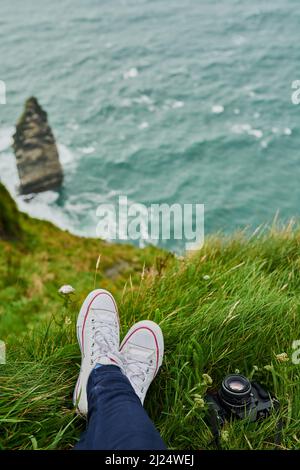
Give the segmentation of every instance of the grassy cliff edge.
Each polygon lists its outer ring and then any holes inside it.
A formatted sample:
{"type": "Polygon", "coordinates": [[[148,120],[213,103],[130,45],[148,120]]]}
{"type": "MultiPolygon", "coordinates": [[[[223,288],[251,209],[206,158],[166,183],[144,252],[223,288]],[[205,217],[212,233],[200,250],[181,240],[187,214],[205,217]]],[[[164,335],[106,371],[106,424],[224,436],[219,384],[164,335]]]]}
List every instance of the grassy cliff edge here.
{"type": "MultiPolygon", "coordinates": [[[[208,387],[218,387],[225,374],[237,371],[259,381],[278,397],[281,403],[280,417],[275,415],[258,425],[240,421],[227,424],[222,432],[222,446],[226,449],[274,449],[276,423],[282,418],[284,422],[280,449],[300,449],[300,365],[292,363],[293,341],[300,339],[300,229],[292,226],[258,230],[250,239],[239,233],[227,238],[221,236],[209,237],[202,249],[190,256],[178,258],[155,248],[140,250],[132,246],[111,244],[95,239],[80,238],[60,230],[50,223],[33,219],[17,211],[9,220],[18,224],[12,231],[23,236],[0,235],[0,338],[7,343],[7,363],[0,366],[0,449],[68,449],[74,445],[86,423],[74,411],[71,398],[80,363],[80,356],[75,333],[76,316],[81,302],[94,285],[109,289],[118,301],[122,326],[121,337],[135,321],[146,318],[159,322],[165,336],[165,357],[162,369],[149,391],[145,406],[169,447],[176,449],[210,449],[212,437],[204,419],[205,411],[203,398],[208,387]],[[63,284],[71,284],[77,291],[69,302],[64,302],[56,291],[63,284]],[[100,253],[101,261],[95,283],[95,264],[100,253]]],[[[0,186],[1,202],[0,227],[6,227],[2,209],[13,203],[0,186]]]]}

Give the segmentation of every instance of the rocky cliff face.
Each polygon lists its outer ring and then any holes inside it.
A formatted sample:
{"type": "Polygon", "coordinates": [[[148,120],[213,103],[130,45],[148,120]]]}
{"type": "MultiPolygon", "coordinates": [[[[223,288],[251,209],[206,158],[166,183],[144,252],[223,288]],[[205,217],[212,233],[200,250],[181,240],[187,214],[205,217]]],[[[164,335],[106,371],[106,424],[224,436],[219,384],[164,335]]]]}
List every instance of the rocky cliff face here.
{"type": "Polygon", "coordinates": [[[13,137],[13,147],[16,157],[17,165],[20,181],[20,193],[24,194],[35,193],[57,188],[62,182],[63,178],[63,174],[55,141],[52,131],[48,123],[47,114],[41,107],[35,97],[30,97],[25,104],[25,110],[16,127],[16,131],[13,137]]]}
{"type": "Polygon", "coordinates": [[[0,183],[0,239],[17,239],[21,238],[21,229],[19,221],[19,212],[17,208],[16,204],[5,187],[0,183]]]}

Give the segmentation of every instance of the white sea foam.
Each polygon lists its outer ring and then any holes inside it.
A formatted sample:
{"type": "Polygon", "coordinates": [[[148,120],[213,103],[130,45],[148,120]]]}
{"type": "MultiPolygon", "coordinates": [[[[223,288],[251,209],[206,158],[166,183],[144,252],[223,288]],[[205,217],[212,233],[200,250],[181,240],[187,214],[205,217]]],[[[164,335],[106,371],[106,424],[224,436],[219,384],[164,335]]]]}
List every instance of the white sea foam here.
{"type": "Polygon", "coordinates": [[[78,130],[79,126],[78,123],[77,123],[73,121],[72,121],[68,123],[67,126],[69,129],[74,130],[78,130]]]}
{"type": "Polygon", "coordinates": [[[263,132],[261,130],[257,129],[250,129],[248,133],[248,134],[253,136],[259,139],[263,136],[263,132]]]}
{"type": "Polygon", "coordinates": [[[80,149],[82,153],[87,154],[91,154],[95,152],[95,148],[92,146],[87,146],[89,147],[84,147],[80,149]]]}
{"type": "Polygon", "coordinates": [[[237,35],[233,37],[233,43],[238,46],[242,45],[246,42],[246,38],[245,37],[240,35],[237,35]]]}
{"type": "Polygon", "coordinates": [[[216,114],[220,114],[224,112],[224,107],[221,105],[216,104],[218,105],[213,105],[211,109],[212,111],[212,113],[216,114]]]}
{"type": "Polygon", "coordinates": [[[262,148],[267,148],[269,144],[269,140],[265,139],[263,140],[262,140],[260,144],[262,148]]]}
{"type": "Polygon", "coordinates": [[[277,134],[281,133],[281,131],[283,135],[290,136],[292,134],[292,130],[289,128],[285,128],[282,130],[281,130],[277,127],[272,127],[272,130],[271,128],[272,133],[277,134]]]}
{"type": "Polygon", "coordinates": [[[250,124],[236,124],[232,126],[232,132],[236,133],[237,134],[245,134],[245,133],[258,139],[262,138],[263,136],[263,131],[262,131],[259,129],[252,128],[250,124]]]}
{"type": "Polygon", "coordinates": [[[140,130],[141,130],[145,129],[149,127],[149,123],[145,121],[143,122],[138,126],[140,130]]]}
{"type": "Polygon", "coordinates": [[[10,127],[6,128],[1,128],[0,131],[0,152],[1,152],[5,150],[11,146],[12,142],[12,136],[14,132],[14,128],[13,127],[10,127]]]}
{"type": "Polygon", "coordinates": [[[0,154],[0,170],[1,180],[13,195],[16,196],[17,192],[17,187],[19,183],[19,180],[15,162],[15,158],[13,154],[8,152],[4,152],[0,154]]]}
{"type": "Polygon", "coordinates": [[[76,200],[75,199],[73,203],[72,197],[65,205],[65,210],[69,212],[70,213],[76,213],[80,216],[81,215],[85,212],[91,208],[90,203],[86,202],[87,203],[80,202],[81,200],[81,196],[78,198],[78,195],[77,198],[79,201],[76,200]]]}
{"type": "Polygon", "coordinates": [[[237,134],[241,134],[249,132],[249,131],[251,128],[252,127],[248,124],[236,124],[232,126],[232,131],[237,134]]]}
{"type": "Polygon", "coordinates": [[[69,163],[74,162],[74,156],[70,149],[66,146],[64,144],[58,143],[57,142],[57,146],[59,154],[60,161],[64,167],[64,165],[66,165],[71,164],[69,163]]]}
{"type": "Polygon", "coordinates": [[[42,220],[46,220],[50,221],[54,223],[59,227],[65,230],[70,228],[71,225],[69,217],[64,213],[63,209],[56,204],[59,194],[54,191],[46,191],[32,196],[32,199],[28,199],[28,196],[15,196],[19,209],[27,213],[31,216],[42,220]]]}
{"type": "Polygon", "coordinates": [[[149,96],[145,95],[141,95],[141,96],[135,99],[135,102],[140,104],[144,104],[151,105],[153,102],[149,96]]]}
{"type": "Polygon", "coordinates": [[[126,98],[122,100],[121,103],[121,107],[131,107],[131,103],[132,104],[130,99],[126,98]]]}
{"type": "Polygon", "coordinates": [[[15,158],[11,147],[12,141],[12,136],[14,132],[14,127],[7,127],[5,128],[0,128],[0,170],[1,180],[6,186],[9,190],[14,196],[17,194],[16,188],[19,180],[16,165],[15,158]]]}
{"type": "Polygon", "coordinates": [[[127,71],[123,73],[123,78],[125,79],[136,78],[138,76],[138,72],[137,68],[134,67],[132,68],[127,71]]]}
{"type": "Polygon", "coordinates": [[[247,85],[243,87],[244,90],[247,95],[247,96],[252,97],[256,96],[256,92],[253,89],[251,85],[247,85]]]}
{"type": "Polygon", "coordinates": [[[172,108],[175,109],[181,108],[184,107],[184,102],[182,101],[176,101],[172,104],[172,108]]]}

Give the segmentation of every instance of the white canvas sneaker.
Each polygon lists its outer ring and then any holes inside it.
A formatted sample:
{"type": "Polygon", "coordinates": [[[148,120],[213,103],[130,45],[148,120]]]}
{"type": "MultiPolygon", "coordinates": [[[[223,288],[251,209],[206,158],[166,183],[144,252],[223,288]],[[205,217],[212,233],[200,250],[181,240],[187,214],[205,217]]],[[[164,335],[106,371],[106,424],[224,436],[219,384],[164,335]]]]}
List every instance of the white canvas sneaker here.
{"type": "Polygon", "coordinates": [[[164,347],[163,335],[159,326],[155,323],[146,319],[137,323],[129,330],[120,347],[120,351],[123,356],[124,372],[143,404],[147,391],[152,381],[156,375],[163,361],[164,347]]]}
{"type": "Polygon", "coordinates": [[[97,363],[104,365],[117,365],[122,369],[123,364],[119,352],[119,318],[116,303],[113,297],[108,291],[100,289],[96,289],[89,294],[82,305],[77,321],[77,335],[82,357],[81,368],[73,396],[73,402],[80,414],[86,415],[88,411],[87,393],[86,389],[89,376],[92,370],[97,363]]]}

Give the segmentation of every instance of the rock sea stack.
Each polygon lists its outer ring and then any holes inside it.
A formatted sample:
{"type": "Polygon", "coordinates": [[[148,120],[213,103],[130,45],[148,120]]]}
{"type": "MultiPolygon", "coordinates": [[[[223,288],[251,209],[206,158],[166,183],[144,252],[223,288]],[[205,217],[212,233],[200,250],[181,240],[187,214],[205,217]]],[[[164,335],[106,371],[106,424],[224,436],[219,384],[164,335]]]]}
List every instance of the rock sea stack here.
{"type": "Polygon", "coordinates": [[[13,148],[15,153],[20,182],[20,186],[19,190],[21,194],[37,193],[58,188],[61,184],[63,180],[63,174],[55,139],[52,131],[48,123],[47,114],[42,108],[35,97],[31,97],[26,101],[24,111],[16,126],[16,131],[13,137],[13,148]]]}

